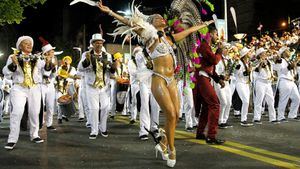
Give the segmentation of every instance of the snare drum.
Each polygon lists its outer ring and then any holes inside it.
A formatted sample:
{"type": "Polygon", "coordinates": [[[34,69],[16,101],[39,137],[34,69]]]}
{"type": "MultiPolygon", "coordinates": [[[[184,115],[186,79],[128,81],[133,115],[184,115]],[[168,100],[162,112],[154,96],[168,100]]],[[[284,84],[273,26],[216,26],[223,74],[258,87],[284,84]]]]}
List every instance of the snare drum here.
{"type": "Polygon", "coordinates": [[[123,108],[124,108],[124,104],[126,99],[126,96],[128,88],[129,85],[127,84],[121,83],[117,83],[117,93],[116,106],[116,110],[120,112],[122,112],[123,108]]]}
{"type": "Polygon", "coordinates": [[[67,94],[68,95],[64,95],[58,98],[59,107],[60,107],[62,114],[63,115],[67,117],[68,119],[71,115],[75,114],[76,110],[75,105],[72,99],[72,96],[71,96],[67,94]]]}

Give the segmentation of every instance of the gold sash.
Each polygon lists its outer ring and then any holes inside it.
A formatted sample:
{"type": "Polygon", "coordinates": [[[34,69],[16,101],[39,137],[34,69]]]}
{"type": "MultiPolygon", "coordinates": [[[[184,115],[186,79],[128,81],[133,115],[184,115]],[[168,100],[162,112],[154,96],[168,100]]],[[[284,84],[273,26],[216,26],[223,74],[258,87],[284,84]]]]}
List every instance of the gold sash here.
{"type": "Polygon", "coordinates": [[[33,69],[30,62],[24,62],[23,71],[24,69],[24,80],[22,84],[23,87],[27,87],[29,88],[35,86],[35,84],[32,77],[32,69],[33,69]]]}
{"type": "Polygon", "coordinates": [[[104,79],[103,68],[103,63],[100,63],[102,62],[96,60],[96,76],[95,81],[93,85],[93,87],[97,88],[101,88],[100,89],[104,87],[105,85],[104,79]]]}

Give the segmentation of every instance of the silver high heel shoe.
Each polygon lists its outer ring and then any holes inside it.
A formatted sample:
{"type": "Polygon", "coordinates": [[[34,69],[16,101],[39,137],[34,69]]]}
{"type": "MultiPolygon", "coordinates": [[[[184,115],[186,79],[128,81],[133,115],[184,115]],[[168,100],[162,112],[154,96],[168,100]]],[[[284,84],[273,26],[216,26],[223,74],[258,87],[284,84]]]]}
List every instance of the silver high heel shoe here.
{"type": "Polygon", "coordinates": [[[163,150],[160,144],[162,143],[160,143],[155,146],[156,155],[156,159],[158,155],[157,155],[159,151],[161,155],[163,160],[168,160],[168,153],[165,153],[167,149],[168,148],[164,145],[162,146],[165,146],[165,150],[163,150]]]}
{"type": "MultiPolygon", "coordinates": [[[[176,163],[176,159],[172,159],[168,158],[167,161],[167,166],[173,168],[174,167],[176,163]]],[[[170,154],[174,154],[172,155],[176,156],[176,150],[175,149],[172,151],[170,151],[170,154]]]]}

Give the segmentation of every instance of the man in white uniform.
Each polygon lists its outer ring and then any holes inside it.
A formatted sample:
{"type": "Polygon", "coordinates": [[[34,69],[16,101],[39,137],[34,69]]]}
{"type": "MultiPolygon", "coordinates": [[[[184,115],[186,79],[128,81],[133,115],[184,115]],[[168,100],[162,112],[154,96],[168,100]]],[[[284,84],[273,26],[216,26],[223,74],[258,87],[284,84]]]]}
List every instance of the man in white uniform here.
{"type": "Polygon", "coordinates": [[[33,39],[28,36],[23,36],[18,39],[16,44],[16,48],[21,51],[15,51],[14,55],[10,55],[7,61],[6,65],[3,69],[3,74],[9,78],[7,79],[13,78],[13,85],[11,91],[11,100],[13,107],[10,117],[10,131],[8,139],[8,143],[6,144],[5,149],[12,150],[15,146],[18,140],[20,129],[20,124],[26,102],[28,102],[28,111],[30,127],[30,139],[36,143],[40,143],[45,142],[39,136],[38,132],[39,130],[39,115],[41,100],[40,84],[42,81],[42,77],[41,73],[44,71],[46,72],[51,70],[51,60],[47,57],[44,61],[37,57],[32,56],[31,52],[33,48],[33,39]]]}
{"type": "Polygon", "coordinates": [[[84,79],[86,84],[86,93],[88,93],[88,107],[90,115],[91,127],[91,131],[89,139],[96,139],[99,131],[103,137],[108,137],[107,126],[107,120],[109,108],[109,96],[108,94],[110,89],[109,86],[110,77],[110,73],[114,73],[114,69],[112,67],[112,63],[108,53],[101,50],[105,40],[103,39],[101,34],[94,34],[90,42],[93,46],[93,50],[88,52],[84,53],[80,62],[78,66],[80,69],[85,71],[84,79]],[[100,122],[99,119],[99,111],[100,113],[100,122]]]}
{"type": "Polygon", "coordinates": [[[290,110],[288,114],[288,118],[298,120],[298,119],[297,115],[300,102],[300,97],[297,86],[296,87],[295,80],[296,71],[295,68],[295,63],[290,62],[290,54],[289,50],[290,49],[285,46],[278,50],[280,51],[278,52],[279,56],[283,59],[279,59],[274,67],[274,69],[278,71],[278,77],[279,75],[278,82],[279,96],[278,111],[278,115],[277,120],[280,122],[287,122],[287,121],[284,115],[285,113],[285,109],[289,99],[291,99],[291,101],[290,110]]]}
{"type": "Polygon", "coordinates": [[[158,133],[159,116],[159,110],[160,110],[159,106],[151,92],[151,74],[150,70],[148,70],[147,66],[149,67],[144,55],[143,50],[142,48],[138,46],[134,49],[133,54],[135,57],[137,65],[137,79],[139,80],[140,90],[141,103],[140,116],[140,127],[139,136],[141,140],[148,140],[148,131],[151,131],[155,133],[158,133]],[[150,100],[151,112],[150,114],[149,106],[149,102],[150,100]]]}
{"type": "Polygon", "coordinates": [[[255,56],[256,56],[259,61],[259,63],[254,72],[256,79],[255,77],[254,88],[255,92],[254,107],[254,115],[253,122],[256,124],[262,124],[261,119],[261,115],[263,103],[264,99],[265,100],[268,106],[269,116],[269,121],[273,123],[277,122],[276,118],[276,114],[274,106],[274,96],[272,88],[273,68],[272,63],[267,59],[266,50],[263,48],[259,48],[256,52],[255,56]]]}
{"type": "Polygon", "coordinates": [[[240,55],[241,59],[240,59],[237,67],[236,68],[235,77],[236,75],[236,89],[239,96],[242,101],[241,116],[241,125],[247,127],[247,126],[251,126],[254,124],[247,122],[247,119],[248,111],[250,100],[250,78],[251,68],[249,67],[250,49],[249,49],[245,47],[240,51],[240,55]]]}

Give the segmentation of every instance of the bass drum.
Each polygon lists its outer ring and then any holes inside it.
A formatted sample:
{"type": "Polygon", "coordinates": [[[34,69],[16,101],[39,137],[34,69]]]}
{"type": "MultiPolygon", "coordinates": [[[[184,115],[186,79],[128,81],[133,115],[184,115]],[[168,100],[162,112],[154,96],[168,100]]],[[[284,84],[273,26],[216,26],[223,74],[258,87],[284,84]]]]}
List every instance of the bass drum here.
{"type": "Polygon", "coordinates": [[[60,107],[62,114],[63,115],[67,117],[67,118],[72,117],[70,116],[76,113],[76,110],[74,102],[72,99],[72,96],[71,96],[67,94],[68,95],[64,95],[58,98],[59,107],[60,107]]]}
{"type": "Polygon", "coordinates": [[[117,96],[116,101],[116,109],[118,112],[122,112],[124,107],[125,99],[126,101],[126,96],[129,84],[123,83],[117,83],[117,93],[116,98],[117,96]]]}

